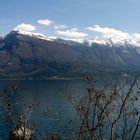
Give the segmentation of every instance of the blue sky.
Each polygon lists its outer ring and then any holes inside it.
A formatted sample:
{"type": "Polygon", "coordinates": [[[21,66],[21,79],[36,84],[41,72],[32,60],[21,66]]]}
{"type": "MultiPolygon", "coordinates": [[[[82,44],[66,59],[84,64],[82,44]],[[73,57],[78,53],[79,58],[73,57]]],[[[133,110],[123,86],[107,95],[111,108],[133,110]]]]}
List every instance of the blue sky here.
{"type": "Polygon", "coordinates": [[[94,27],[95,25],[99,25],[99,27],[104,28],[115,29],[115,30],[131,34],[140,33],[140,17],[139,19],[140,11],[140,7],[139,9],[140,1],[138,0],[0,0],[0,27],[1,35],[3,35],[14,29],[17,26],[22,24],[26,25],[31,25],[35,27],[34,32],[39,32],[44,34],[47,36],[56,36],[61,37],[65,36],[66,37],[63,31],[68,31],[65,33],[74,33],[78,32],[81,33],[85,33],[85,36],[101,34],[104,35],[102,32],[96,30],[87,30],[88,27],[94,27]],[[38,23],[39,20],[48,20],[53,22],[48,25],[38,23]],[[59,28],[55,29],[55,26],[57,26],[64,25],[68,28],[59,28]]]}

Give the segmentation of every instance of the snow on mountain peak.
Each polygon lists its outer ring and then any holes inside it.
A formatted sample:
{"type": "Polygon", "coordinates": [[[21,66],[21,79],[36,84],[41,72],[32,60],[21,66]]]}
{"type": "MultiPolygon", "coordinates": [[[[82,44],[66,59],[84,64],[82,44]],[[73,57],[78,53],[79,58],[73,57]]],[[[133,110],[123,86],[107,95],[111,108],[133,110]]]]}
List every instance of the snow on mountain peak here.
{"type": "MultiPolygon", "coordinates": [[[[73,37],[75,36],[70,37],[72,38],[62,37],[62,39],[67,40],[69,40],[80,43],[85,43],[89,46],[93,46],[91,45],[94,44],[106,45],[110,47],[117,46],[119,47],[128,45],[136,47],[140,47],[140,34],[136,33],[130,34],[117,30],[112,28],[102,27],[95,25],[97,26],[92,27],[88,27],[87,30],[99,33],[99,35],[93,36],[86,36],[78,38],[73,37]]],[[[53,41],[58,38],[57,37],[49,36],[48,37],[41,33],[38,33],[34,31],[29,31],[19,30],[15,29],[15,31],[21,34],[30,36],[45,40],[52,41],[53,41]]]]}
{"type": "MultiPolygon", "coordinates": [[[[85,29],[91,32],[99,34],[98,35],[96,41],[98,40],[98,42],[102,42],[100,41],[103,40],[108,44],[108,43],[112,45],[126,45],[126,44],[138,47],[140,47],[140,34],[138,33],[132,33],[132,34],[125,32],[122,31],[117,29],[106,27],[102,27],[98,25],[96,25],[88,27],[85,29]]],[[[93,42],[95,41],[93,38],[93,42]]]]}
{"type": "Polygon", "coordinates": [[[53,41],[54,39],[50,37],[48,37],[41,33],[32,32],[22,31],[15,31],[18,32],[20,34],[27,35],[33,37],[34,37],[44,40],[53,41]]]}

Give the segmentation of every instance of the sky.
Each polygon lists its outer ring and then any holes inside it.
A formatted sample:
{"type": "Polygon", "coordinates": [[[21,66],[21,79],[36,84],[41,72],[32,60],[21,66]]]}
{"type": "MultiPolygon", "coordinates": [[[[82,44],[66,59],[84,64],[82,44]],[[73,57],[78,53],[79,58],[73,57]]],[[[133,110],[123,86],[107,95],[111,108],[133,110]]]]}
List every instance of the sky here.
{"type": "Polygon", "coordinates": [[[113,41],[124,41],[129,39],[134,43],[140,43],[140,20],[139,16],[140,14],[140,10],[139,6],[140,4],[140,0],[0,0],[0,27],[1,35],[3,36],[13,30],[17,30],[29,32],[34,32],[43,34],[46,36],[53,36],[62,38],[67,39],[75,39],[79,40],[84,38],[93,38],[97,40],[102,42],[106,39],[110,39],[113,41]]]}

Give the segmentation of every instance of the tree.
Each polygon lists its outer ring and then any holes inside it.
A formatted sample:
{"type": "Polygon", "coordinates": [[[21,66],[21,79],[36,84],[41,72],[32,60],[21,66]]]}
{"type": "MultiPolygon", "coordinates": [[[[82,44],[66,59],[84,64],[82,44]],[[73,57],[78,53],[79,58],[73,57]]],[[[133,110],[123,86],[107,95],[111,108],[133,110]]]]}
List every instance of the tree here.
{"type": "Polygon", "coordinates": [[[140,123],[139,102],[139,93],[140,95],[138,84],[137,82],[138,76],[136,76],[132,83],[128,80],[121,86],[115,86],[117,85],[112,86],[108,85],[104,86],[102,89],[96,88],[92,77],[85,77],[88,82],[87,92],[86,96],[85,96],[81,98],[76,98],[69,93],[69,99],[76,111],[80,120],[80,121],[77,122],[76,135],[76,139],[79,140],[132,140],[136,140],[140,139],[140,134],[139,136],[138,130],[140,130],[140,123]]]}
{"type": "Polygon", "coordinates": [[[1,93],[1,101],[0,99],[1,104],[0,104],[3,108],[3,110],[5,113],[5,117],[8,116],[9,128],[10,126],[11,131],[9,135],[9,140],[31,140],[33,132],[34,132],[34,127],[33,127],[29,129],[26,128],[30,126],[29,125],[28,121],[31,114],[36,104],[24,104],[25,110],[25,112],[20,112],[16,110],[15,104],[13,100],[13,97],[15,93],[17,88],[18,88],[18,85],[14,85],[12,86],[11,86],[6,89],[5,89],[3,93],[1,93]]]}

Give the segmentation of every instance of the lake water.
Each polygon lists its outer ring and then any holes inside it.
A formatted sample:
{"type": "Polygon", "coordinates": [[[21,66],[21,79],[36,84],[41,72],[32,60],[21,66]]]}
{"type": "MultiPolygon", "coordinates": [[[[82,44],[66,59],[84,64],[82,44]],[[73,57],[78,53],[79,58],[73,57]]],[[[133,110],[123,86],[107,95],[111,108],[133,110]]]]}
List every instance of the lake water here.
{"type": "MultiPolygon", "coordinates": [[[[18,88],[13,96],[15,107],[21,113],[25,111],[24,104],[27,104],[38,103],[38,104],[34,109],[32,114],[29,120],[33,120],[37,126],[38,130],[42,132],[42,133],[45,132],[60,131],[60,127],[57,120],[63,117],[63,121],[66,120],[67,122],[68,118],[69,118],[73,116],[72,114],[74,114],[74,110],[70,102],[68,101],[67,92],[65,89],[67,86],[70,90],[71,88],[71,93],[76,95],[81,95],[85,93],[86,89],[86,82],[82,80],[30,80],[16,81],[8,80],[10,81],[5,80],[1,80],[3,81],[0,81],[0,91],[2,91],[6,88],[12,85],[19,84],[18,88]],[[49,110],[51,110],[49,115],[44,116],[44,112],[49,108],[49,110]]],[[[4,140],[6,140],[9,129],[5,126],[3,122],[1,122],[0,125],[0,137],[4,138],[4,140]]]]}
{"type": "MultiPolygon", "coordinates": [[[[65,122],[68,122],[69,119],[73,119],[74,114],[75,116],[75,111],[71,104],[68,100],[68,91],[75,96],[79,97],[85,94],[86,94],[87,81],[83,80],[25,80],[19,81],[5,80],[1,80],[0,83],[0,91],[2,91],[6,88],[12,85],[19,84],[19,86],[16,92],[13,96],[15,107],[21,114],[25,112],[25,110],[24,105],[27,104],[38,103],[38,104],[34,109],[29,121],[33,121],[37,125],[38,133],[55,132],[61,132],[65,131],[62,125],[65,125],[65,122]],[[49,109],[51,111],[46,116],[45,111],[49,109]],[[68,88],[70,90],[64,90],[68,88]],[[64,122],[63,124],[61,123],[64,122]]],[[[1,137],[5,140],[9,139],[8,138],[8,132],[11,130],[3,122],[3,120],[1,120],[0,127],[0,137],[1,137]]],[[[98,86],[102,85],[107,82],[107,79],[96,79],[95,82],[96,80],[98,86]]],[[[2,112],[1,115],[3,115],[2,112]]]]}

